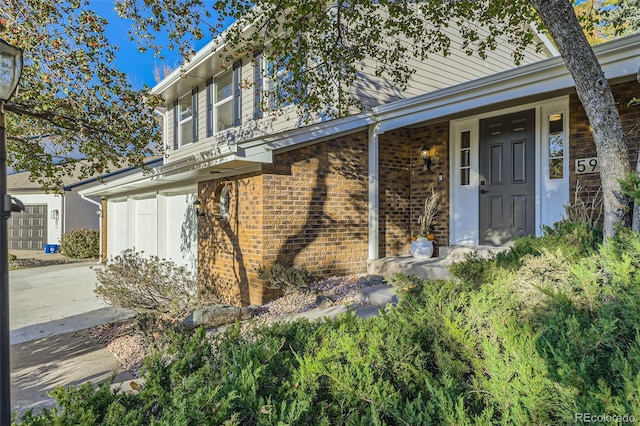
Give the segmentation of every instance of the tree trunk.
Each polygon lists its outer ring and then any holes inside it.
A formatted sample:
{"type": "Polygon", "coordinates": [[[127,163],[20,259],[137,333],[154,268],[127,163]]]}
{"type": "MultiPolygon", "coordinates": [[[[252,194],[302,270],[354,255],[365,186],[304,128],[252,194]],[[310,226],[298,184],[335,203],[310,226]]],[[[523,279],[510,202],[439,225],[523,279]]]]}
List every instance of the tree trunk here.
{"type": "Polygon", "coordinates": [[[613,94],[600,65],[582,30],[569,0],[530,0],[556,44],[565,63],[575,82],[577,94],[584,108],[590,124],[600,164],[604,211],[604,237],[608,238],[614,235],[618,224],[628,227],[630,223],[629,200],[622,192],[618,179],[625,179],[631,170],[625,134],[613,94]]]}

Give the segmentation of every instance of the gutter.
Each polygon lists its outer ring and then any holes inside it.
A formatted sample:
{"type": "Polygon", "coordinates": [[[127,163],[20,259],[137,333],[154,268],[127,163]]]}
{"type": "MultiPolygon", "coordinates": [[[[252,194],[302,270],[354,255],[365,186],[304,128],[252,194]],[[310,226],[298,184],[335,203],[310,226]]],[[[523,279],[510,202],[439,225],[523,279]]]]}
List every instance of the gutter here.
{"type": "MultiPolygon", "coordinates": [[[[64,191],[70,191],[78,187],[90,184],[91,183],[100,182],[100,179],[104,179],[112,177],[138,169],[139,167],[135,166],[131,166],[123,169],[119,169],[113,172],[108,173],[103,175],[99,178],[95,177],[62,187],[64,191]]],[[[151,168],[157,163],[161,163],[163,158],[158,158],[151,161],[145,163],[145,165],[151,168]]]]}
{"type": "MultiPolygon", "coordinates": [[[[227,44],[224,39],[230,31],[230,28],[237,27],[244,24],[240,32],[244,34],[256,25],[253,23],[246,24],[241,21],[235,21],[230,26],[202,48],[196,52],[194,56],[185,63],[182,64],[151,89],[150,93],[156,95],[160,95],[197,67],[216,55],[220,50],[224,49],[227,44]]],[[[256,9],[256,13],[260,13],[256,5],[251,8],[256,9]]]]}

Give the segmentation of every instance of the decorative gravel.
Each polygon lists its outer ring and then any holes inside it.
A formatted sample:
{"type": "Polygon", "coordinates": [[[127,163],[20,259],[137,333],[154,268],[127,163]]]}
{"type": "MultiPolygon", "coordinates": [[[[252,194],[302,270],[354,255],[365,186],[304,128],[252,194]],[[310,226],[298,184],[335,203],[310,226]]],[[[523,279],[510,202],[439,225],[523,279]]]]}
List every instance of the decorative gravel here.
{"type": "MultiPolygon", "coordinates": [[[[308,291],[291,293],[262,305],[264,309],[252,320],[245,322],[246,327],[259,324],[271,324],[283,316],[343,304],[352,304],[358,302],[357,293],[360,288],[384,284],[382,279],[364,274],[356,275],[336,276],[320,280],[311,284],[308,291]]],[[[122,367],[136,376],[142,360],[148,354],[142,336],[136,333],[131,320],[125,320],[95,327],[90,330],[93,336],[105,345],[122,367]]]]}
{"type": "Polygon", "coordinates": [[[267,322],[273,322],[284,315],[305,312],[313,309],[345,304],[351,304],[357,302],[356,297],[359,289],[365,287],[382,284],[382,280],[378,277],[372,277],[365,274],[359,274],[355,275],[336,276],[323,279],[311,284],[309,291],[304,293],[293,293],[264,304],[265,311],[256,317],[267,322]]]}

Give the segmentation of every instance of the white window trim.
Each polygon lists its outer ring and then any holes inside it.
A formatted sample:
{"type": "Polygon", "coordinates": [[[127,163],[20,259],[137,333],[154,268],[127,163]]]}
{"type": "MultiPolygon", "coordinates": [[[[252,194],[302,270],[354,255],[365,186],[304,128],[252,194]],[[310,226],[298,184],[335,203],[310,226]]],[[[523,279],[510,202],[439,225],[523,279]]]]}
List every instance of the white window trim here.
{"type": "Polygon", "coordinates": [[[233,128],[237,127],[242,124],[235,124],[236,116],[236,108],[240,108],[240,120],[242,123],[242,88],[240,87],[242,79],[242,63],[238,61],[231,67],[213,77],[205,90],[211,91],[206,95],[211,101],[211,110],[206,113],[211,115],[207,118],[212,121],[211,128],[212,136],[228,131],[233,128]],[[230,95],[221,100],[217,100],[217,85],[216,81],[226,74],[230,74],[232,79],[231,86],[232,86],[230,95]],[[232,103],[231,110],[231,118],[232,122],[230,126],[224,129],[219,129],[218,111],[222,107],[231,102],[232,103]],[[239,81],[235,80],[236,64],[239,64],[239,81]],[[238,92],[240,92],[239,105],[235,104],[238,92]]]}
{"type": "Polygon", "coordinates": [[[189,92],[178,99],[177,107],[178,111],[177,118],[178,116],[178,133],[177,131],[178,138],[178,142],[177,144],[178,148],[184,146],[193,142],[194,138],[192,134],[192,140],[185,143],[182,139],[182,126],[187,125],[191,127],[193,118],[193,112],[191,106],[186,109],[190,111],[190,115],[186,118],[182,119],[183,108],[181,100],[188,96],[190,99],[189,106],[193,102],[191,101],[193,94],[189,92]]]}

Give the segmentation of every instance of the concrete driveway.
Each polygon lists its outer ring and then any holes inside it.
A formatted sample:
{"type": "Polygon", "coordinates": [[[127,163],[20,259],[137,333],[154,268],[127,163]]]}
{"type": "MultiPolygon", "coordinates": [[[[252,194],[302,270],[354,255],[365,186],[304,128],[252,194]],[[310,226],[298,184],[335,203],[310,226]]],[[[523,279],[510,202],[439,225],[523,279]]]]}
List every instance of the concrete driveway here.
{"type": "Polygon", "coordinates": [[[72,263],[11,271],[9,275],[10,299],[11,363],[12,376],[11,395],[13,410],[22,413],[30,408],[39,408],[51,405],[55,401],[46,394],[59,386],[77,386],[87,381],[96,383],[108,378],[115,373],[120,373],[119,381],[132,377],[123,372],[111,354],[88,333],[87,328],[132,316],[130,311],[111,307],[96,297],[93,291],[96,281],[92,263],[72,263]]]}
{"type": "Polygon", "coordinates": [[[81,262],[10,271],[9,275],[10,301],[10,327],[12,344],[19,343],[84,329],[116,320],[131,315],[130,311],[111,307],[96,296],[93,291],[96,283],[95,273],[91,268],[97,266],[92,263],[81,262]]]}

